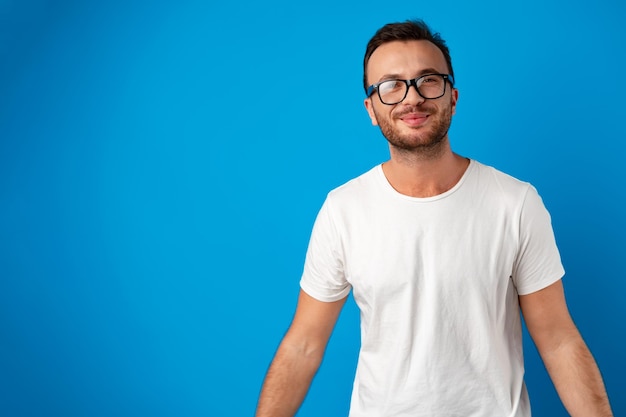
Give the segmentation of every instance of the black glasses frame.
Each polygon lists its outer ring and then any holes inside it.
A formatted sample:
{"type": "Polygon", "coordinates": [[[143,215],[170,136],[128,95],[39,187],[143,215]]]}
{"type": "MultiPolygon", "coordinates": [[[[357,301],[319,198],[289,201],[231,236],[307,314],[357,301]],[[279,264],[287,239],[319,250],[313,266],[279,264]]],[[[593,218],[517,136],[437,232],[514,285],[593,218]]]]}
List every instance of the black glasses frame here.
{"type": "Polygon", "coordinates": [[[446,91],[446,81],[450,83],[452,88],[454,84],[454,77],[450,74],[444,74],[432,73],[430,74],[425,74],[419,77],[412,79],[406,80],[402,79],[384,80],[378,83],[369,86],[366,93],[368,98],[372,96],[375,90],[378,94],[379,98],[382,103],[388,105],[392,105],[397,104],[403,101],[406,97],[408,93],[410,86],[414,86],[417,92],[422,98],[427,99],[437,99],[445,95],[446,91]],[[389,81],[397,81],[404,82],[406,85],[405,93],[401,100],[392,103],[388,103],[384,101],[380,95],[378,88],[381,84],[389,81]],[[444,86],[442,94],[436,97],[427,97],[423,96],[418,87],[418,81],[422,78],[434,75],[440,76],[444,78],[444,86]]]}

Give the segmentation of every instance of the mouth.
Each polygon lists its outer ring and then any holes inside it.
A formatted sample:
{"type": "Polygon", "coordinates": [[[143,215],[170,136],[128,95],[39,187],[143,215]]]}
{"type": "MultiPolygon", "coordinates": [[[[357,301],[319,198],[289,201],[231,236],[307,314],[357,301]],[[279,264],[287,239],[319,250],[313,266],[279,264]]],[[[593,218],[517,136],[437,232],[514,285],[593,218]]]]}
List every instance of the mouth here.
{"type": "Polygon", "coordinates": [[[425,123],[429,116],[429,114],[423,113],[409,113],[399,117],[404,123],[411,127],[419,126],[425,123]]]}

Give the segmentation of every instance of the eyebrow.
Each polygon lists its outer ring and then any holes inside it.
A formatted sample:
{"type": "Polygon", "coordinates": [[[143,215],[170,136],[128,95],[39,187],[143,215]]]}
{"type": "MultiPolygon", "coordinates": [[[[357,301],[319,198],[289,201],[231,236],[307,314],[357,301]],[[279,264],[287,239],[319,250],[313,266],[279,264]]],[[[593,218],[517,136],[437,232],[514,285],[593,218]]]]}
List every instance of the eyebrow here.
{"type": "MultiPolygon", "coordinates": [[[[431,68],[427,68],[420,70],[415,77],[409,78],[412,79],[417,78],[424,75],[429,74],[440,74],[440,73],[437,69],[431,68]]],[[[380,82],[384,80],[397,79],[404,79],[400,74],[392,73],[390,74],[386,74],[379,78],[380,79],[376,82],[380,82]]]]}

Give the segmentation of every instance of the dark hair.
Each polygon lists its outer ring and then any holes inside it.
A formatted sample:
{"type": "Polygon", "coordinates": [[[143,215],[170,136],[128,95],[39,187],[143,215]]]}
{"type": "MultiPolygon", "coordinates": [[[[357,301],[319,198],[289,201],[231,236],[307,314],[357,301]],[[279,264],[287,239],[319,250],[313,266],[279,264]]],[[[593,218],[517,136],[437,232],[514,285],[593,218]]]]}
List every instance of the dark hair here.
{"type": "Polygon", "coordinates": [[[443,54],[447,64],[450,74],[454,76],[449,50],[445,42],[441,37],[439,33],[433,33],[424,21],[415,19],[417,20],[409,20],[399,23],[391,23],[384,26],[378,30],[368,43],[365,54],[363,64],[363,84],[366,91],[368,86],[367,77],[367,65],[373,52],[381,45],[394,41],[426,40],[431,42],[439,48],[443,54]]]}

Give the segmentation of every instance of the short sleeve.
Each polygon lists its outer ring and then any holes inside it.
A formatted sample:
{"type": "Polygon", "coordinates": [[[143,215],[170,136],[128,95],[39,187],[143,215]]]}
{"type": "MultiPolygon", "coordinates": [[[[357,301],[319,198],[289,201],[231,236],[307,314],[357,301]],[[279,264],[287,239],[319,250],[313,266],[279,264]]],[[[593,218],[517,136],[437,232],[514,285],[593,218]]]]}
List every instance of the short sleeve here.
{"type": "Polygon", "coordinates": [[[549,213],[545,207],[541,198],[534,187],[529,186],[524,201],[520,215],[519,236],[519,247],[512,277],[519,295],[526,295],[540,290],[563,278],[564,270],[556,243],[549,213]]]}
{"type": "Polygon", "coordinates": [[[342,243],[332,218],[332,205],[328,197],[319,212],[313,228],[306,256],[303,273],[300,283],[302,290],[312,297],[325,302],[337,301],[347,296],[352,288],[345,278],[342,243]]]}

